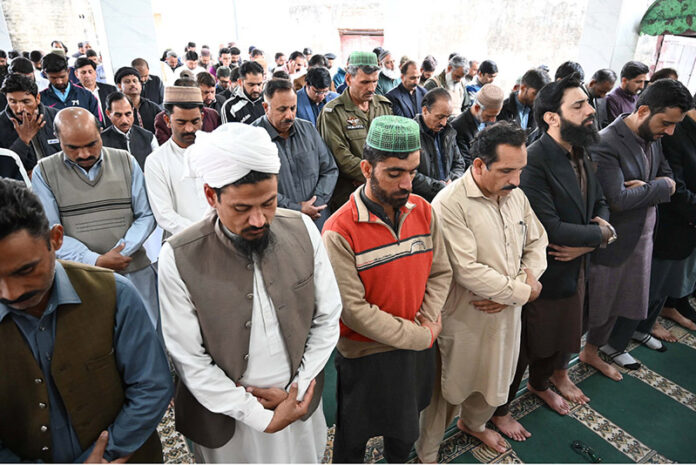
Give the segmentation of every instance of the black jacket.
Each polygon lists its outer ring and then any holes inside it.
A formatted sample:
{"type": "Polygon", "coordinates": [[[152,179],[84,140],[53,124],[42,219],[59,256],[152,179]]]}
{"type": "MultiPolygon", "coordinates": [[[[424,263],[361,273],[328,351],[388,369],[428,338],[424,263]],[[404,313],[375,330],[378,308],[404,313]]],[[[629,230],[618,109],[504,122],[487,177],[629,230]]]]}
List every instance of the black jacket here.
{"type": "Polygon", "coordinates": [[[468,110],[461,113],[450,122],[451,126],[456,130],[456,141],[462,156],[465,162],[467,167],[471,165],[473,160],[470,149],[474,138],[479,131],[479,122],[471,112],[472,111],[468,110]]]}
{"type": "MultiPolygon", "coordinates": [[[[436,134],[429,129],[422,120],[422,115],[418,114],[415,119],[420,124],[420,137],[421,141],[420,162],[417,173],[413,181],[413,192],[421,196],[431,202],[436,194],[446,185],[444,181],[439,180],[439,166],[440,162],[435,145],[436,134]]],[[[448,180],[455,180],[462,176],[467,169],[456,142],[456,132],[449,123],[441,130],[439,136],[441,140],[441,150],[445,157],[444,171],[448,180]]]]}
{"type": "Polygon", "coordinates": [[[111,126],[111,122],[106,113],[107,106],[106,102],[108,95],[119,90],[114,86],[103,83],[97,83],[99,97],[103,118],[102,124],[104,128],[111,126]]]}
{"type": "Polygon", "coordinates": [[[162,105],[163,101],[164,87],[161,80],[158,76],[154,75],[149,75],[149,79],[142,86],[141,97],[144,97],[158,105],[162,105]]]}
{"type": "Polygon", "coordinates": [[[141,98],[141,103],[139,108],[134,110],[134,124],[143,127],[154,134],[155,128],[154,124],[156,115],[163,109],[160,106],[146,98],[141,98]]]}
{"type": "MultiPolygon", "coordinates": [[[[517,125],[521,127],[521,123],[516,102],[516,96],[517,92],[512,92],[508,98],[504,100],[502,108],[497,118],[497,121],[508,121],[516,123],[517,125]]],[[[533,109],[531,109],[528,118],[528,124],[526,130],[527,135],[531,134],[533,130],[537,127],[534,117],[533,109]]]]}
{"type": "Polygon", "coordinates": [[[226,101],[226,99],[220,94],[215,94],[215,100],[212,101],[210,105],[203,105],[209,108],[214,110],[219,114],[220,114],[222,107],[226,101]]]}
{"type": "MultiPolygon", "coordinates": [[[[569,160],[569,154],[545,132],[538,141],[529,146],[527,164],[521,175],[521,187],[529,200],[531,206],[547,232],[550,244],[569,246],[598,247],[602,241],[602,234],[598,225],[589,221],[597,216],[609,221],[609,208],[587,152],[582,155],[587,181],[587,203],[583,202],[582,193],[573,168],[569,160]]],[[[547,268],[540,280],[543,286],[541,297],[553,299],[568,297],[576,292],[582,256],[568,262],[557,261],[553,256],[547,255],[547,268]]],[[[586,255],[585,265],[587,274],[590,255],[586,255]]]]}
{"type": "Polygon", "coordinates": [[[676,185],[676,192],[671,198],[670,203],[660,204],[656,238],[654,244],[654,255],[659,258],[677,260],[687,258],[696,247],[696,122],[687,115],[681,123],[677,124],[673,135],[664,137],[661,141],[665,157],[672,171],[676,185]]]}
{"type": "Polygon", "coordinates": [[[260,117],[264,115],[265,111],[263,107],[263,98],[261,95],[257,100],[253,101],[245,94],[242,84],[236,88],[231,98],[224,102],[219,112],[223,124],[231,122],[238,122],[250,124],[260,117]]]}
{"type": "Polygon", "coordinates": [[[101,134],[102,141],[104,146],[114,148],[125,150],[134,156],[140,166],[144,171],[145,158],[152,152],[152,141],[154,138],[154,134],[147,130],[133,124],[129,133],[130,142],[128,142],[125,135],[112,126],[104,130],[101,134]]]}
{"type": "Polygon", "coordinates": [[[426,89],[420,86],[416,86],[413,96],[415,99],[415,106],[411,95],[401,83],[399,85],[392,89],[385,95],[392,103],[392,110],[394,115],[412,119],[421,112],[422,100],[426,92],[426,89]]]}
{"type": "MultiPolygon", "coordinates": [[[[10,119],[13,115],[9,106],[0,113],[0,147],[11,150],[19,156],[27,172],[33,169],[38,162],[37,155],[32,146],[24,143],[18,136],[10,119]]],[[[46,123],[39,131],[36,137],[40,145],[44,157],[51,155],[61,150],[59,141],[53,130],[53,123],[58,110],[39,104],[39,112],[44,115],[44,120],[46,123]]]]}

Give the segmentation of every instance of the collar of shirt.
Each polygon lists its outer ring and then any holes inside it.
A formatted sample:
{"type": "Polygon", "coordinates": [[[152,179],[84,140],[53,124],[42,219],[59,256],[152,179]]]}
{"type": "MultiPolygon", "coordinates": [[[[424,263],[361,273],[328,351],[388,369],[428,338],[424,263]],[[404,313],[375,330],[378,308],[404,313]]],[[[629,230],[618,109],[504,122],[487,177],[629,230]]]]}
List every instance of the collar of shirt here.
{"type": "MultiPolygon", "coordinates": [[[[54,279],[47,306],[40,319],[54,312],[58,306],[65,304],[80,304],[81,300],[76,292],[60,262],[56,261],[55,266],[55,272],[54,279]]],[[[4,304],[0,303],[0,322],[9,314],[25,318],[35,318],[24,311],[12,309],[4,304]]]]}
{"type": "Polygon", "coordinates": [[[498,207],[502,206],[509,196],[509,194],[505,196],[500,196],[498,202],[484,195],[480,188],[474,180],[471,167],[466,171],[463,177],[462,182],[463,182],[467,197],[472,198],[481,198],[485,199],[489,201],[498,207]]]}
{"type": "Polygon", "coordinates": [[[520,101],[519,98],[519,94],[520,93],[516,92],[514,94],[517,111],[520,113],[528,113],[531,109],[520,101]]]}
{"type": "Polygon", "coordinates": [[[376,216],[393,229],[396,230],[395,225],[398,225],[401,212],[399,209],[395,213],[395,220],[393,224],[392,221],[387,215],[383,207],[370,199],[365,195],[364,188],[359,191],[360,199],[367,209],[370,212],[376,216]]]}
{"type": "MultiPolygon", "coordinates": [[[[280,136],[279,132],[275,129],[268,119],[267,115],[264,115],[261,119],[259,123],[268,132],[271,139],[273,142],[277,139],[285,139],[280,136]]],[[[289,137],[293,137],[296,134],[295,125],[294,123],[289,130],[289,137]]]]}
{"type": "Polygon", "coordinates": [[[633,102],[637,99],[637,95],[633,95],[628,93],[624,89],[619,86],[619,87],[616,88],[615,93],[616,95],[625,100],[633,102]]]}
{"type": "Polygon", "coordinates": [[[183,148],[177,145],[173,138],[170,138],[165,144],[169,146],[169,150],[171,151],[177,156],[183,159],[184,154],[187,149],[188,148],[183,148]]]}
{"type": "Polygon", "coordinates": [[[119,128],[114,125],[112,125],[112,126],[116,132],[124,136],[128,141],[130,138],[130,134],[132,127],[126,133],[122,132],[119,128]]]}
{"type": "Polygon", "coordinates": [[[72,88],[72,84],[69,82],[67,87],[65,91],[63,92],[60,91],[52,85],[51,86],[52,90],[61,101],[64,102],[66,101],[69,94],[72,88]]]}
{"type": "Polygon", "coordinates": [[[458,83],[454,83],[454,82],[451,76],[451,72],[447,72],[445,75],[446,82],[447,88],[452,89],[458,83]]]}
{"type": "Polygon", "coordinates": [[[90,180],[94,180],[100,171],[101,169],[104,154],[102,149],[99,158],[88,170],[86,170],[76,163],[71,160],[63,153],[63,160],[65,164],[69,167],[76,167],[82,171],[90,180]]]}

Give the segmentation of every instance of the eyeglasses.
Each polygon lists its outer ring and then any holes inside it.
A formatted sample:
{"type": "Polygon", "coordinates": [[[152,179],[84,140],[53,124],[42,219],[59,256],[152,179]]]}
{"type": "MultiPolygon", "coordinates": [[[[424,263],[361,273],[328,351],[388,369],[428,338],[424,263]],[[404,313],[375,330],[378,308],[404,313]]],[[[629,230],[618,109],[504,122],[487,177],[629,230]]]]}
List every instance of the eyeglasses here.
{"type": "Polygon", "coordinates": [[[316,88],[312,86],[311,88],[314,93],[318,95],[324,95],[328,94],[330,90],[328,88],[323,90],[316,89],[316,88]]]}
{"type": "Polygon", "coordinates": [[[601,457],[591,448],[582,442],[577,440],[572,442],[571,447],[575,452],[589,460],[592,463],[602,463],[603,461],[601,457]]]}

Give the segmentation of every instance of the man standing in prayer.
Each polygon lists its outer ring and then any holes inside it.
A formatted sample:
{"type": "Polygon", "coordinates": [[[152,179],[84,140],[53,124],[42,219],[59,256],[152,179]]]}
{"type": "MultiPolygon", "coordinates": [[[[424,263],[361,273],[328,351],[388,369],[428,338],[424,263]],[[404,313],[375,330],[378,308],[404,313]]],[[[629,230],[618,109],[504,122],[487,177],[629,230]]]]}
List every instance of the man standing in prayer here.
{"type": "Polygon", "coordinates": [[[68,108],[60,111],[56,117],[55,126],[63,151],[41,160],[33,174],[32,187],[41,200],[50,223],[62,225],[65,231],[63,246],[57,253],[58,258],[111,269],[120,272],[130,280],[139,292],[154,326],[158,326],[159,318],[156,284],[156,274],[143,248],[143,244],[155,228],[155,221],[148,200],[142,171],[134,157],[126,151],[103,147],[96,119],[83,108],[68,108]],[[105,229],[104,224],[113,225],[105,229]]]}
{"type": "Polygon", "coordinates": [[[203,118],[202,113],[203,106],[202,95],[197,87],[170,86],[165,88],[164,104],[165,110],[165,120],[173,135],[148,157],[145,164],[145,176],[147,192],[157,224],[165,231],[165,237],[175,234],[203,218],[209,207],[204,194],[202,179],[186,176],[184,153],[195,142],[197,131],[201,131],[203,118]]]}
{"type": "Polygon", "coordinates": [[[453,280],[443,312],[443,330],[438,339],[439,354],[436,367],[436,379],[431,402],[420,418],[420,436],[416,445],[417,455],[423,463],[435,462],[446,427],[459,415],[457,427],[499,453],[505,452],[506,443],[500,434],[485,426],[497,408],[506,403],[520,348],[522,306],[537,299],[542,289],[538,279],[546,268],[547,235],[522,190],[518,189],[521,173],[527,163],[524,130],[509,122],[499,122],[478,133],[472,147],[473,163],[464,176],[443,189],[433,202],[433,209],[441,222],[449,259],[453,269],[453,280]]]}
{"type": "Polygon", "coordinates": [[[155,132],[155,117],[161,110],[160,106],[146,98],[141,96],[142,87],[140,75],[136,69],[131,67],[122,67],[114,74],[114,79],[120,91],[124,93],[129,99],[133,105],[134,111],[134,124],[148,130],[154,134],[155,132]]]}
{"type": "Polygon", "coordinates": [[[379,57],[379,63],[381,67],[376,90],[377,95],[385,95],[394,88],[401,82],[398,69],[395,65],[395,61],[392,55],[388,50],[384,50],[379,57]]]}
{"type": "Polygon", "coordinates": [[[219,111],[223,124],[230,122],[241,122],[249,125],[264,114],[263,103],[263,80],[264,68],[258,63],[250,61],[241,65],[239,69],[239,75],[238,86],[234,89],[232,97],[225,102],[219,111]]]}
{"type": "Polygon", "coordinates": [[[385,95],[392,103],[393,115],[401,116],[412,119],[421,111],[423,97],[427,91],[425,88],[418,85],[421,74],[415,61],[409,60],[400,67],[401,75],[401,82],[394,88],[385,95]]]}
{"type": "Polygon", "coordinates": [[[421,155],[418,170],[413,180],[413,192],[431,202],[437,193],[452,181],[461,177],[466,172],[466,166],[456,142],[457,133],[448,122],[453,110],[451,96],[448,91],[442,88],[435,88],[426,93],[422,102],[422,112],[417,115],[415,119],[419,126],[420,132],[421,155]]]}
{"type": "Polygon", "coordinates": [[[418,435],[418,415],[427,406],[432,392],[435,357],[434,342],[442,327],[440,314],[453,273],[446,256],[437,218],[424,198],[411,194],[412,181],[419,164],[420,141],[418,124],[413,120],[390,115],[377,117],[370,127],[360,164],[366,183],[353,192],[350,199],[325,224],[323,237],[340,288],[343,305],[340,337],[335,360],[338,377],[338,409],[333,462],[362,463],[367,441],[374,436],[384,435],[384,457],[391,463],[405,462],[418,435]]]}
{"type": "Polygon", "coordinates": [[[336,183],[338,172],[335,161],[318,132],[312,123],[296,118],[297,100],[291,81],[283,79],[273,79],[266,84],[264,92],[264,106],[266,114],[251,124],[265,129],[278,148],[278,153],[281,160],[281,167],[278,176],[278,203],[279,207],[300,211],[312,218],[320,231],[329,214],[327,205],[336,183]]]}
{"type": "Polygon", "coordinates": [[[648,79],[649,67],[643,63],[636,61],[629,61],[623,67],[620,74],[620,85],[606,95],[607,113],[607,118],[609,123],[613,122],[620,115],[626,113],[632,113],[636,106],[636,102],[638,95],[646,86],[648,79]]]}
{"type": "Polygon", "coordinates": [[[109,95],[106,99],[106,115],[112,124],[100,134],[104,146],[125,150],[135,157],[142,170],[144,169],[146,157],[159,147],[154,135],[149,131],[134,124],[133,106],[129,99],[122,93],[117,91],[109,95]]]}
{"type": "Polygon", "coordinates": [[[162,345],[154,329],[149,323],[141,296],[128,280],[109,270],[55,259],[65,239],[62,225],[51,226],[36,195],[18,181],[0,180],[0,338],[0,414],[4,420],[0,424],[0,458],[1,462],[68,463],[122,463],[126,461],[145,463],[162,462],[162,447],[156,429],[173,395],[171,376],[162,345]]]}
{"type": "Polygon", "coordinates": [[[306,214],[277,208],[277,174],[281,166],[276,147],[264,129],[237,123],[222,126],[212,133],[199,133],[196,142],[185,155],[189,174],[203,179],[206,200],[213,209],[210,215],[169,239],[162,248],[158,265],[164,339],[179,378],[175,405],[178,430],[193,442],[197,462],[318,462],[324,454],[327,430],[321,403],[323,371],[338,338],[341,304],[336,281],[318,230],[306,214]]]}
{"type": "Polygon", "coordinates": [[[317,127],[322,137],[334,156],[339,169],[339,178],[329,205],[332,211],[336,211],[348,200],[351,192],[365,181],[361,165],[363,148],[371,122],[379,116],[391,114],[391,102],[385,97],[375,94],[379,72],[376,56],[371,52],[352,52],[349,58],[346,73],[347,88],[340,96],[325,105],[317,120],[317,127]]]}
{"type": "Polygon", "coordinates": [[[527,71],[522,77],[519,90],[510,94],[510,95],[504,102],[501,110],[497,118],[499,120],[512,121],[525,130],[528,135],[537,127],[535,121],[533,111],[534,101],[539,90],[551,81],[550,76],[545,71],[535,68],[527,71]]]}
{"type": "Polygon", "coordinates": [[[621,115],[610,125],[600,133],[600,143],[592,147],[591,156],[597,167],[597,175],[611,209],[611,221],[619,237],[612,247],[594,252],[590,269],[590,302],[588,339],[579,358],[614,380],[621,380],[622,376],[616,368],[600,359],[597,353],[597,346],[618,365],[628,369],[639,369],[640,363],[624,350],[632,338],[655,350],[665,350],[661,342],[649,335],[660,309],[658,305],[650,306],[649,297],[654,234],[656,222],[656,205],[669,202],[676,188],[671,169],[663,154],[660,139],[665,135],[672,135],[677,124],[682,121],[692,105],[692,98],[685,86],[677,81],[666,79],[653,83],[639,96],[633,113],[621,115]]]}
{"type": "Polygon", "coordinates": [[[471,145],[476,135],[484,128],[496,122],[496,119],[501,111],[504,99],[504,93],[502,89],[494,84],[485,84],[475,96],[471,107],[459,115],[451,121],[451,125],[456,131],[457,134],[456,141],[467,167],[471,165],[473,161],[470,151],[471,145]]]}
{"type": "Polygon", "coordinates": [[[423,85],[426,90],[430,90],[437,87],[443,87],[449,91],[452,97],[453,107],[453,115],[455,116],[462,112],[463,109],[470,106],[470,98],[462,81],[464,76],[468,70],[468,60],[464,57],[455,53],[449,60],[447,68],[440,74],[432,77],[426,81],[423,85]]]}
{"type": "Polygon", "coordinates": [[[595,113],[576,76],[572,75],[544,86],[536,97],[534,118],[544,135],[528,147],[528,164],[521,176],[521,187],[528,198],[532,208],[547,232],[550,244],[547,250],[547,269],[540,279],[543,289],[537,300],[526,305],[522,314],[522,330],[520,352],[514,379],[510,387],[507,403],[497,409],[492,420],[502,433],[517,441],[525,440],[530,434],[509,414],[508,407],[517,394],[526,369],[529,365],[528,390],[536,395],[560,415],[568,414],[570,408],[567,402],[550,388],[552,383],[567,400],[581,404],[590,400],[568,377],[567,368],[571,355],[580,351],[583,315],[587,307],[587,282],[591,253],[599,247],[605,247],[616,239],[614,229],[608,222],[609,208],[585,148],[599,140],[593,120],[595,113]]]}

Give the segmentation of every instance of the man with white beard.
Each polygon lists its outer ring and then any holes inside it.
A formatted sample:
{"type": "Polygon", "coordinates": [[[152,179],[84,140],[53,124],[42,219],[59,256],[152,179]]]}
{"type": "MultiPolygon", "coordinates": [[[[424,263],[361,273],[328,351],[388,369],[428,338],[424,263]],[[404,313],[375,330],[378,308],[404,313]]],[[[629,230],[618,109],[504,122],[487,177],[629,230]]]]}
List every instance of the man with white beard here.
{"type": "Polygon", "coordinates": [[[387,50],[384,50],[379,57],[379,62],[381,67],[376,92],[379,95],[386,95],[391,90],[400,84],[401,80],[399,70],[395,67],[395,63],[391,53],[387,50]]]}

